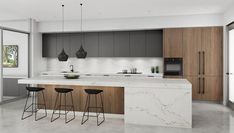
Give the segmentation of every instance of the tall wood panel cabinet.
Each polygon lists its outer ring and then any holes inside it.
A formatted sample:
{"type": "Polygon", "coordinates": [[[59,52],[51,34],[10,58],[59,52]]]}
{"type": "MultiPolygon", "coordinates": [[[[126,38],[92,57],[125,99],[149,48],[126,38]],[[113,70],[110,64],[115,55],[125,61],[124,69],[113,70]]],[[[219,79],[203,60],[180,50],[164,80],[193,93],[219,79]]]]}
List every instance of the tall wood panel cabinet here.
{"type": "Polygon", "coordinates": [[[193,99],[198,100],[202,100],[221,101],[223,96],[222,79],[222,67],[223,63],[222,58],[222,48],[223,38],[222,27],[206,27],[204,28],[185,28],[183,32],[183,45],[184,77],[192,83],[193,87],[193,99]]]}

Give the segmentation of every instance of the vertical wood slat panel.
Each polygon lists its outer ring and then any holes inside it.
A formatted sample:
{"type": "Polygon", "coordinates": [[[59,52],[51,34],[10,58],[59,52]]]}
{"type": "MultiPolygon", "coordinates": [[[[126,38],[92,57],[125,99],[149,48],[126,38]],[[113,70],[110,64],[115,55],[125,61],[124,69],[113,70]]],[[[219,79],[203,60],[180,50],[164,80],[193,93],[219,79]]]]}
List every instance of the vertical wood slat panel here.
{"type": "MultiPolygon", "coordinates": [[[[73,86],[53,85],[39,85],[37,86],[45,88],[45,96],[47,108],[52,110],[54,107],[56,97],[57,93],[55,92],[54,88],[69,88],[74,89],[73,92],[73,98],[75,109],[75,111],[84,111],[87,95],[84,90],[90,88],[94,89],[98,89],[103,90],[103,94],[104,110],[105,113],[122,114],[124,114],[124,88],[118,87],[113,87],[87,86],[73,86]]],[[[67,105],[71,105],[70,95],[68,92],[67,97],[67,105]]],[[[91,99],[91,106],[94,106],[95,104],[95,97],[94,95],[91,99]]],[[[97,94],[98,106],[100,106],[100,96],[98,95],[97,94]]],[[[42,98],[40,94],[39,98],[38,98],[40,103],[42,102],[42,98]]],[[[62,97],[62,104],[64,104],[64,97],[62,97]]],[[[90,111],[95,111],[94,109],[90,111]]]]}

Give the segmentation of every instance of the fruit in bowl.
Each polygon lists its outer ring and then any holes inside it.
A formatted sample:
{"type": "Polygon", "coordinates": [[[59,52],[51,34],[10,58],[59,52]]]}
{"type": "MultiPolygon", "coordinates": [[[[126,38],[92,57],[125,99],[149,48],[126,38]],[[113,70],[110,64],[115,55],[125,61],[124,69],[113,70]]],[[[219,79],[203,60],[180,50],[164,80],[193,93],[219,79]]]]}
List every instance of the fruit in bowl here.
{"type": "Polygon", "coordinates": [[[67,79],[77,79],[81,76],[80,75],[70,74],[66,74],[63,76],[67,79]]]}

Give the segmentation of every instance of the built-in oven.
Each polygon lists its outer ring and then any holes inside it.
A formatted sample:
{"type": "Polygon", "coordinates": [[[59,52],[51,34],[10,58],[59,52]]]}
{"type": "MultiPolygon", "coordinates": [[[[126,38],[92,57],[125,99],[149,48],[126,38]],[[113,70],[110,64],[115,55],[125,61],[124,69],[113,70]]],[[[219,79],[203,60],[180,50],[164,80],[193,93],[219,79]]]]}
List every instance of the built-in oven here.
{"type": "Polygon", "coordinates": [[[164,58],[164,75],[169,76],[182,76],[183,74],[183,59],[181,58],[164,58]]]}

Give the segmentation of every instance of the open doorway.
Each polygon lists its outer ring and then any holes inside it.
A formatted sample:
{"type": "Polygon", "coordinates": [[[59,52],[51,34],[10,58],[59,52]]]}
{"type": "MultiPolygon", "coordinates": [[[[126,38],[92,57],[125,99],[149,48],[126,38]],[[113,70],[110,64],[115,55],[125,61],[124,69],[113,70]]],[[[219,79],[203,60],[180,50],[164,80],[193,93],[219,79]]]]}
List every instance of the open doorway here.
{"type": "Polygon", "coordinates": [[[234,107],[234,23],[228,26],[228,72],[226,73],[228,77],[228,101],[229,107],[230,105],[233,109],[234,107]]]}
{"type": "Polygon", "coordinates": [[[25,85],[19,85],[18,83],[18,79],[24,78],[28,78],[29,72],[29,56],[28,58],[29,52],[28,53],[29,45],[29,34],[27,33],[16,31],[4,29],[2,29],[1,32],[1,41],[2,61],[1,59],[2,65],[1,63],[2,69],[1,74],[2,76],[1,80],[2,94],[2,102],[6,102],[13,101],[26,96],[26,94],[25,85]]]}

